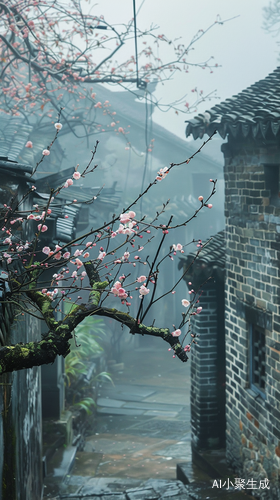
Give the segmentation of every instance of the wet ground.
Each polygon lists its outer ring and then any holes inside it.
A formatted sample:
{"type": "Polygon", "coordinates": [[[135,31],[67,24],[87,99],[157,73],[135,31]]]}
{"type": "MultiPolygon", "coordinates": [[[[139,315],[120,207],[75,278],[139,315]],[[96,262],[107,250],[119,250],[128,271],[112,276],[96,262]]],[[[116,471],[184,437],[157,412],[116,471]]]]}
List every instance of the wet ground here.
{"type": "MultiPolygon", "coordinates": [[[[59,484],[56,480],[56,488],[52,489],[49,482],[45,492],[47,498],[75,499],[82,498],[106,500],[122,499],[131,500],[171,498],[174,500],[212,498],[228,498],[228,493],[212,489],[213,479],[192,464],[190,406],[190,364],[181,362],[177,359],[173,359],[172,355],[164,345],[127,350],[123,356],[124,368],[113,374],[114,385],[107,381],[100,389],[97,403],[98,408],[95,420],[94,432],[87,438],[84,450],[76,453],[75,462],[70,474],[61,475],[59,484]],[[200,489],[196,491],[193,483],[192,496],[189,487],[176,480],[177,464],[184,463],[184,472],[190,481],[200,481],[200,489]],[[203,493],[203,483],[206,489],[203,493]]],[[[245,498],[237,492],[234,498],[245,498]]]]}

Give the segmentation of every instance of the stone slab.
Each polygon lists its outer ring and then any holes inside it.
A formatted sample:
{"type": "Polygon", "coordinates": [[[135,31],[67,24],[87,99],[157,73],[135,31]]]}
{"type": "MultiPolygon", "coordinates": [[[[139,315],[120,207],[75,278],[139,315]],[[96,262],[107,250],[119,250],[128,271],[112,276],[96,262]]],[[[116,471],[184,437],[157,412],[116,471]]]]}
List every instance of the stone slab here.
{"type": "Polygon", "coordinates": [[[97,408],[97,413],[100,413],[112,415],[120,415],[135,416],[139,416],[144,414],[144,410],[135,409],[115,408],[108,408],[104,407],[102,408],[97,408]]]}
{"type": "Polygon", "coordinates": [[[153,455],[165,456],[168,457],[180,459],[180,460],[191,461],[192,459],[191,449],[190,446],[185,443],[187,442],[179,442],[177,443],[160,450],[153,452],[153,455]]]}
{"type": "Polygon", "coordinates": [[[165,411],[155,410],[149,410],[151,411],[146,411],[144,414],[144,416],[148,416],[152,417],[159,416],[163,417],[164,416],[167,418],[176,418],[178,414],[178,412],[165,411]]]}
{"type": "Polygon", "coordinates": [[[101,397],[97,398],[97,405],[101,407],[117,408],[122,407],[125,403],[125,401],[118,400],[105,397],[101,397]]]}
{"type": "Polygon", "coordinates": [[[110,494],[111,492],[116,493],[123,493],[125,489],[133,488],[137,487],[141,485],[141,481],[136,479],[124,478],[105,477],[101,478],[92,478],[86,482],[86,484],[79,490],[79,495],[98,495],[96,494],[103,495],[110,494]]]}
{"type": "Polygon", "coordinates": [[[114,392],[116,391],[109,389],[111,390],[102,390],[102,397],[107,397],[112,399],[125,401],[127,402],[132,401],[138,402],[143,400],[143,396],[134,394],[133,391],[124,393],[125,392],[114,392]]]}
{"type": "Polygon", "coordinates": [[[174,411],[178,412],[184,409],[183,408],[182,406],[181,406],[165,404],[155,403],[135,402],[136,403],[129,402],[131,403],[126,403],[124,404],[124,408],[131,408],[149,410],[164,411],[174,411]]]}
{"type": "Polygon", "coordinates": [[[109,390],[114,392],[114,394],[121,394],[119,393],[128,394],[133,394],[138,397],[146,398],[152,395],[159,388],[155,387],[152,387],[144,385],[122,384],[116,384],[113,390],[111,386],[105,385],[102,388],[102,394],[104,394],[109,390]]]}

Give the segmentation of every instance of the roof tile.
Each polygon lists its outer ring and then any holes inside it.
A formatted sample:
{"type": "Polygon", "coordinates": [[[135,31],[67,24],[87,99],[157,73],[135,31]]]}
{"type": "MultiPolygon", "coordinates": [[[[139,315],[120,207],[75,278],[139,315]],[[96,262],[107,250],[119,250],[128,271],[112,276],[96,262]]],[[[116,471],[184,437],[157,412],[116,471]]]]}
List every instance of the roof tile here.
{"type": "Polygon", "coordinates": [[[251,136],[255,138],[261,137],[265,139],[273,138],[280,134],[280,66],[275,71],[262,80],[260,80],[238,94],[231,97],[207,111],[210,117],[210,121],[206,122],[204,118],[205,114],[200,114],[194,118],[187,120],[186,136],[193,135],[194,139],[199,137],[202,138],[205,134],[210,135],[216,129],[224,139],[227,134],[237,137],[246,137],[251,136]]]}

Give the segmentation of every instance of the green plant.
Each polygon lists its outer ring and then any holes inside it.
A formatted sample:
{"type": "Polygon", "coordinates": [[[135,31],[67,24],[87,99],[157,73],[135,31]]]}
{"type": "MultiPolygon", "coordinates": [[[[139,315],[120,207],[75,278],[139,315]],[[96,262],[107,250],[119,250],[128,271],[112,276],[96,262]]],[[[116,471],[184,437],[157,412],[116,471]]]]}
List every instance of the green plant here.
{"type": "Polygon", "coordinates": [[[71,341],[71,351],[65,360],[66,397],[66,400],[69,405],[78,408],[83,408],[89,416],[92,412],[91,407],[96,405],[94,399],[88,395],[94,390],[94,382],[106,379],[112,382],[110,374],[106,372],[97,373],[93,372],[89,379],[87,376],[91,362],[104,351],[99,342],[105,334],[105,326],[103,320],[98,318],[88,317],[76,328],[74,333],[75,337],[71,341]],[[76,402],[77,398],[81,398],[80,400],[76,402]]]}
{"type": "Polygon", "coordinates": [[[71,347],[70,353],[65,360],[65,373],[68,384],[70,387],[72,379],[75,379],[80,374],[85,372],[85,363],[90,362],[93,357],[95,357],[103,351],[103,349],[97,340],[101,338],[104,334],[104,330],[105,326],[103,320],[90,317],[85,319],[83,323],[76,328],[74,334],[75,337],[70,341],[71,347]]]}
{"type": "Polygon", "coordinates": [[[83,409],[86,411],[87,415],[91,415],[92,414],[92,410],[91,409],[93,406],[96,407],[96,404],[93,398],[89,397],[86,398],[74,404],[73,406],[79,409],[83,409]]]}

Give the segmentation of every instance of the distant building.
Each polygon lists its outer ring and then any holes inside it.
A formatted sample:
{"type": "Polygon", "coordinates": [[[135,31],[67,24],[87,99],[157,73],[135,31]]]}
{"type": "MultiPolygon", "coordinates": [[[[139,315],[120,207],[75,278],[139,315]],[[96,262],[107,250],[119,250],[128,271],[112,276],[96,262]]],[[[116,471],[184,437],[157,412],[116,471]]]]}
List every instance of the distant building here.
{"type": "MultiPolygon", "coordinates": [[[[221,147],[224,154],[225,202],[225,346],[226,402],[225,410],[226,426],[225,438],[228,462],[245,482],[251,481],[251,493],[262,499],[280,499],[280,342],[280,192],[279,182],[280,154],[280,68],[278,67],[273,73],[235,96],[188,121],[186,136],[192,134],[194,138],[201,137],[216,130],[227,142],[221,147]],[[271,489],[263,488],[265,478],[269,480],[271,489]]],[[[212,349],[220,334],[216,332],[210,337],[209,332],[207,302],[209,298],[217,319],[224,313],[218,305],[218,296],[206,297],[206,322],[200,315],[196,320],[195,327],[201,330],[200,347],[194,354],[196,361],[192,369],[198,378],[205,381],[209,375],[209,393],[204,392],[203,411],[199,399],[192,400],[192,407],[194,426],[194,446],[203,447],[220,446],[221,440],[202,439],[206,432],[205,426],[212,425],[214,431],[216,414],[208,422],[205,414],[211,414],[218,404],[218,379],[212,378],[213,362],[217,357],[212,349]],[[207,350],[208,341],[211,354],[202,362],[202,356],[207,350]],[[197,420],[202,410],[204,417],[197,420]]],[[[210,264],[209,275],[213,274],[214,255],[209,255],[210,264]]],[[[207,267],[207,248],[202,260],[207,267]]]]}
{"type": "MultiPolygon", "coordinates": [[[[112,134],[106,133],[92,137],[88,146],[86,138],[75,140],[65,124],[49,156],[46,157],[35,177],[37,189],[34,193],[35,204],[48,198],[50,187],[64,182],[72,173],[78,161],[83,169],[89,160],[97,138],[101,141],[93,164],[100,164],[91,181],[80,181],[70,188],[61,191],[51,215],[49,229],[42,237],[47,245],[49,236],[54,243],[71,241],[77,229],[84,232],[88,226],[93,227],[100,221],[106,220],[141,192],[144,171],[144,186],[154,179],[158,170],[172,162],[181,162],[193,154],[196,150],[194,145],[180,139],[162,127],[152,123],[150,111],[146,116],[145,105],[128,92],[113,93],[97,85],[97,98],[104,103],[107,99],[117,112],[120,123],[130,134],[126,137],[119,133],[112,134]],[[146,149],[145,131],[148,131],[148,140],[155,144],[151,152],[142,154],[146,149]],[[85,202],[98,192],[105,183],[98,199],[88,206],[85,202]],[[76,206],[67,206],[74,198],[78,199],[76,206]],[[130,149],[126,150],[127,140],[131,143],[130,149]]],[[[38,500],[42,492],[42,470],[46,471],[47,456],[42,460],[41,408],[43,416],[57,421],[61,416],[64,406],[63,360],[59,357],[54,364],[32,369],[1,377],[0,395],[0,480],[9,482],[9,490],[3,498],[19,497],[23,500],[38,500]]],[[[53,140],[55,131],[52,123],[42,131],[38,126],[27,124],[19,118],[1,114],[0,128],[0,172],[1,176],[0,189],[2,206],[6,180],[13,174],[13,186],[20,181],[20,192],[24,192],[32,169],[41,158],[42,152],[53,140]],[[24,147],[28,140],[33,141],[33,148],[24,147]]],[[[177,217],[189,217],[199,205],[197,198],[202,188],[210,190],[208,177],[221,177],[221,164],[209,157],[206,150],[195,157],[190,164],[174,168],[167,181],[156,187],[143,205],[143,212],[149,215],[171,196],[174,202],[167,207],[167,218],[172,213],[177,217]]],[[[1,310],[0,343],[36,340],[45,330],[40,321],[28,316],[12,327],[12,311],[1,310]]],[[[220,215],[223,196],[219,195],[219,200],[198,226],[190,228],[187,237],[182,230],[177,236],[184,238],[181,243],[189,242],[194,236],[199,237],[207,230],[214,232],[223,227],[223,219],[220,215]]],[[[161,325],[165,325],[164,313],[170,323],[170,313],[168,307],[160,316],[161,325]]],[[[4,276],[0,271],[0,285],[5,289],[4,276]]],[[[163,290],[168,284],[171,275],[166,275],[163,290]]],[[[104,123],[103,112],[95,118],[104,123]]],[[[178,273],[174,263],[173,273],[178,273]]]]}

